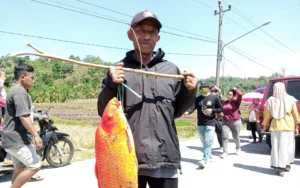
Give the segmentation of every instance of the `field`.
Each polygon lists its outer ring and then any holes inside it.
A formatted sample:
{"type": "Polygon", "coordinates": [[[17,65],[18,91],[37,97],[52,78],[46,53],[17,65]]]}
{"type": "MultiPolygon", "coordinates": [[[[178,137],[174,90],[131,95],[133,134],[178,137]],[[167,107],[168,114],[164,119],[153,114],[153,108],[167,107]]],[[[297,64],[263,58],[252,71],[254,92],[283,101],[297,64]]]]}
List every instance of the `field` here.
{"type": "MultiPolygon", "coordinates": [[[[54,120],[56,126],[58,127],[59,131],[69,134],[72,141],[75,147],[75,154],[72,161],[78,161],[95,157],[94,156],[94,140],[95,131],[100,119],[97,112],[97,100],[93,99],[88,100],[81,100],[69,101],[65,103],[48,103],[36,104],[36,110],[46,110],[50,108],[49,113],[50,117],[54,120]]],[[[176,124],[178,135],[180,140],[183,140],[197,138],[196,113],[194,113],[186,117],[182,117],[176,120],[176,124]]],[[[243,117],[246,118],[247,115],[246,110],[246,106],[242,104],[241,109],[243,117]]]]}

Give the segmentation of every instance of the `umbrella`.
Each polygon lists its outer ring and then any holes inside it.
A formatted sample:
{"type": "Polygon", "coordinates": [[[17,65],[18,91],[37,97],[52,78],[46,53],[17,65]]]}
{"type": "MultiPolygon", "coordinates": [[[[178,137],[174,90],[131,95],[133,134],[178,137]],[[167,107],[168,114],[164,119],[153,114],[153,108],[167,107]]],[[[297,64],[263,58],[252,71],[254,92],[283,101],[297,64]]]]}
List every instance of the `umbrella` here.
{"type": "Polygon", "coordinates": [[[258,93],[264,94],[265,90],[266,90],[266,86],[262,86],[255,91],[258,93]]]}
{"type": "Polygon", "coordinates": [[[249,92],[251,93],[247,93],[243,95],[242,100],[244,102],[248,103],[252,103],[253,99],[258,98],[260,101],[261,103],[263,96],[263,94],[256,92],[249,92]]]}

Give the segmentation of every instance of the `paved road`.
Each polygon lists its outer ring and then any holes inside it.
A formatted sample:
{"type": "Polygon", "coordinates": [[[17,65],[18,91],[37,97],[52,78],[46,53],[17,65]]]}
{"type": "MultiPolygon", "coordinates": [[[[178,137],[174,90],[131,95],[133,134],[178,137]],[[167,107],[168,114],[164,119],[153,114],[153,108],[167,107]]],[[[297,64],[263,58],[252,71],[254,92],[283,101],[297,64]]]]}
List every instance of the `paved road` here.
{"type": "MultiPolygon", "coordinates": [[[[252,140],[248,139],[249,132],[242,132],[241,136],[242,152],[239,156],[231,155],[226,159],[220,159],[221,151],[217,149],[213,149],[214,161],[208,165],[204,170],[197,169],[197,161],[201,158],[202,154],[201,151],[202,147],[199,140],[182,141],[181,144],[183,173],[179,178],[179,188],[218,187],[240,188],[243,187],[271,187],[275,188],[279,187],[283,187],[287,185],[294,187],[299,187],[300,161],[300,155],[298,152],[295,164],[294,164],[290,173],[286,173],[284,178],[275,175],[276,171],[270,168],[270,150],[266,144],[250,144],[252,140]]],[[[63,168],[51,169],[43,169],[40,173],[45,179],[45,181],[28,183],[23,188],[51,188],[55,187],[60,188],[78,188],[93,188],[98,186],[94,175],[94,160],[88,160],[86,161],[75,163],[63,168]]],[[[5,176],[0,178],[0,187],[5,188],[10,186],[9,180],[10,176],[5,176]]],[[[230,152],[234,152],[234,144],[230,142],[230,152]]],[[[215,142],[215,148],[219,147],[218,146],[217,142],[215,142]]]]}

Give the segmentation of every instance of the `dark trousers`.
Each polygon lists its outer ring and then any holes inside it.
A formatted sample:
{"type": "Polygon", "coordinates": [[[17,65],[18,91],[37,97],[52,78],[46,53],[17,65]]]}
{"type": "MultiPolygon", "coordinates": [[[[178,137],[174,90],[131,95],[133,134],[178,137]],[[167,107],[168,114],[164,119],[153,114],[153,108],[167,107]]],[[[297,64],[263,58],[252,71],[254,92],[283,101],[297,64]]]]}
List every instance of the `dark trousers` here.
{"type": "Polygon", "coordinates": [[[216,124],[215,131],[217,135],[217,137],[220,147],[223,147],[222,132],[222,120],[220,120],[216,119],[216,124]]]}
{"type": "Polygon", "coordinates": [[[256,133],[257,132],[259,136],[259,141],[263,140],[262,139],[261,131],[259,126],[259,122],[249,122],[251,128],[252,136],[255,142],[257,138],[256,133]]]}
{"type": "Polygon", "coordinates": [[[154,178],[146,176],[138,176],[138,184],[139,184],[138,188],[147,188],[147,183],[149,186],[149,188],[178,188],[178,178],[154,178]]]}

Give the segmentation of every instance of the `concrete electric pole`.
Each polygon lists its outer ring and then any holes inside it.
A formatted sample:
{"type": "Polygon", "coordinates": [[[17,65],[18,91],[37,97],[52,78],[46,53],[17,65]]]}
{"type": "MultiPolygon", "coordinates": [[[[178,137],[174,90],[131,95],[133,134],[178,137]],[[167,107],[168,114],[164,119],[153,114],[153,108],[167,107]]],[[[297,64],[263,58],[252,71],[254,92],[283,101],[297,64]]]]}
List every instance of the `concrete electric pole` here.
{"type": "Polygon", "coordinates": [[[219,24],[218,41],[217,59],[216,72],[216,86],[219,87],[220,87],[220,64],[222,57],[221,58],[222,42],[222,21],[224,13],[231,10],[231,5],[228,5],[228,9],[227,10],[223,10],[223,7],[220,0],[218,2],[219,8],[219,12],[216,10],[214,10],[214,15],[219,15],[219,24]]]}

